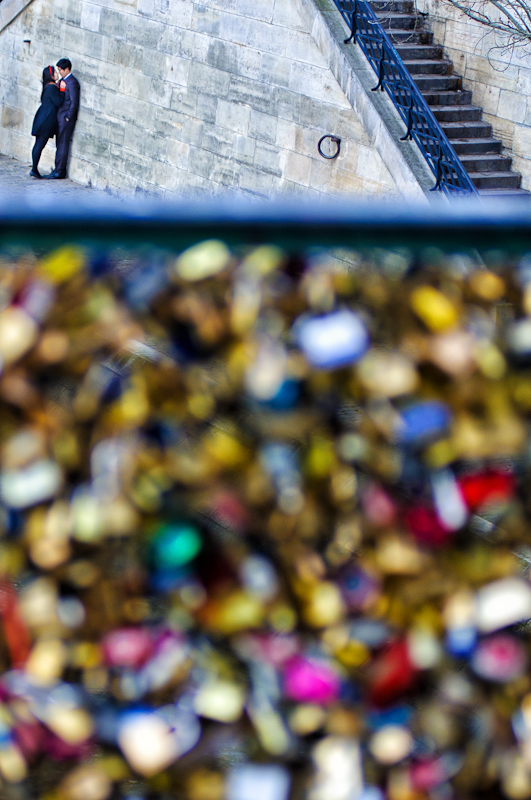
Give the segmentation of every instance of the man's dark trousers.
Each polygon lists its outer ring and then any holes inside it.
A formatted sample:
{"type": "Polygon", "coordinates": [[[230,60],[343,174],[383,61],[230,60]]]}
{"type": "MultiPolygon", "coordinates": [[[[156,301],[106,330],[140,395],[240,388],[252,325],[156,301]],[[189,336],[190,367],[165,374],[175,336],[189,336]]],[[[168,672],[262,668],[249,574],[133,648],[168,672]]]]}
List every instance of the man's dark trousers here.
{"type": "Polygon", "coordinates": [[[76,122],[79,106],[80,88],[79,81],[71,74],[65,79],[65,99],[63,104],[60,108],[57,115],[58,129],[56,143],[55,174],[62,176],[66,176],[68,162],[71,142],[76,122]]]}

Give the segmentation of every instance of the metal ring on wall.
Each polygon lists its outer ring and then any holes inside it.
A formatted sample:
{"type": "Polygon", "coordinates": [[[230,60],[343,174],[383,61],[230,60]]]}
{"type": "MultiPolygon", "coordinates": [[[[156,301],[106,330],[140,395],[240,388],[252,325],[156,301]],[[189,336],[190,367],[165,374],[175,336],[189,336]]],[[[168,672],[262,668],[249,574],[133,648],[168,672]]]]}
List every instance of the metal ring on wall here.
{"type": "Polygon", "coordinates": [[[324,158],[330,160],[337,158],[339,156],[340,152],[341,139],[339,137],[332,135],[324,135],[319,141],[317,147],[319,154],[324,158]],[[337,145],[337,151],[332,155],[325,155],[322,150],[321,147],[322,142],[328,138],[337,145]]]}

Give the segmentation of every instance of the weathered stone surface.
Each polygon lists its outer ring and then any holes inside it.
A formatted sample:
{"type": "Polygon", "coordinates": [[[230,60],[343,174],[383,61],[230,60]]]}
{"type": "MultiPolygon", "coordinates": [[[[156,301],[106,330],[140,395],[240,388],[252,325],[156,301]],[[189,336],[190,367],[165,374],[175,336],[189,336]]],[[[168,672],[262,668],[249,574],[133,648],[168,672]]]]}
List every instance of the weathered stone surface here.
{"type": "MultiPolygon", "coordinates": [[[[299,0],[141,0],[32,0],[1,0],[0,26],[8,7],[19,10],[0,34],[0,152],[29,161],[32,144],[31,123],[39,103],[41,66],[68,55],[82,84],[81,107],[74,139],[70,173],[76,180],[116,191],[154,193],[230,191],[265,196],[280,192],[320,197],[332,193],[400,194],[375,145],[373,132],[367,130],[330,68],[330,60],[310,32],[312,25],[300,15],[299,0]],[[327,131],[343,137],[341,158],[327,163],[317,153],[317,141],[327,131]]],[[[53,165],[54,148],[49,145],[43,156],[43,169],[53,165]]]]}

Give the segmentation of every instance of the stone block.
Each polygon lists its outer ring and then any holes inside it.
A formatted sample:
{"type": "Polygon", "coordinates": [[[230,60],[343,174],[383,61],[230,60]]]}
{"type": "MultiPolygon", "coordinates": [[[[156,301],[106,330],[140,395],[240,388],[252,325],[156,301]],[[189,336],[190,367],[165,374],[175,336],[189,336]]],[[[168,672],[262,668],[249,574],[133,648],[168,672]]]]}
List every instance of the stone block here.
{"type": "Polygon", "coordinates": [[[122,13],[113,9],[107,8],[102,8],[100,14],[99,32],[115,39],[125,39],[126,35],[127,17],[122,13]]]}
{"type": "MultiPolygon", "coordinates": [[[[139,152],[144,156],[152,161],[168,161],[168,146],[171,141],[167,137],[159,136],[151,132],[147,137],[142,130],[141,135],[139,138],[135,137],[131,137],[135,144],[131,149],[135,152],[139,152]]],[[[129,147],[126,143],[123,147],[129,147]]],[[[126,141],[127,139],[127,128],[126,130],[126,141]]],[[[128,126],[129,129],[134,126],[128,126]]]]}
{"type": "Polygon", "coordinates": [[[523,125],[515,125],[513,139],[513,145],[512,149],[515,156],[519,156],[527,159],[531,158],[531,128],[523,125]]]}
{"type": "Polygon", "coordinates": [[[232,187],[238,182],[240,169],[240,165],[231,158],[223,158],[217,155],[214,159],[210,173],[210,179],[224,187],[232,187]]]}
{"type": "MultiPolygon", "coordinates": [[[[100,90],[108,90],[114,93],[118,93],[122,78],[125,73],[123,69],[114,64],[101,62],[95,62],[95,64],[83,64],[83,69],[78,72],[81,85],[81,105],[83,105],[83,87],[86,82],[95,83],[100,90]]],[[[94,96],[96,99],[97,90],[94,96]]]]}
{"type": "Polygon", "coordinates": [[[189,150],[188,163],[188,170],[190,173],[198,175],[205,178],[209,178],[214,164],[214,153],[201,148],[192,146],[189,150]]]}
{"type": "Polygon", "coordinates": [[[137,10],[139,14],[145,17],[153,17],[155,10],[155,0],[137,0],[137,10]]]}
{"type": "Polygon", "coordinates": [[[162,107],[158,107],[155,113],[154,126],[153,128],[156,133],[172,138],[180,138],[180,134],[182,126],[181,121],[181,115],[177,112],[171,109],[162,107]]]}
{"type": "Polygon", "coordinates": [[[163,22],[167,25],[176,26],[182,29],[189,29],[191,26],[194,7],[193,3],[188,0],[155,0],[155,11],[154,18],[163,22]]]}
{"type": "Polygon", "coordinates": [[[124,70],[121,76],[119,88],[120,93],[130,98],[134,98],[149,103],[151,99],[151,80],[149,76],[139,74],[130,70],[124,70]]]}
{"type": "MultiPolygon", "coordinates": [[[[237,0],[233,3],[228,0],[230,7],[226,10],[232,10],[245,17],[269,23],[272,22],[273,14],[273,3],[269,0],[237,0]]],[[[223,7],[223,3],[227,2],[227,0],[212,0],[212,4],[218,7],[223,7]]]]}
{"type": "Polygon", "coordinates": [[[158,50],[167,54],[174,55],[182,55],[182,39],[183,33],[179,30],[172,26],[165,25],[158,43],[158,50]]]}
{"type": "Polygon", "coordinates": [[[497,110],[497,117],[519,123],[524,122],[526,111],[526,106],[525,101],[520,93],[501,90],[497,110]]]}
{"type": "Polygon", "coordinates": [[[109,37],[100,34],[89,30],[85,30],[83,36],[83,54],[87,55],[99,60],[106,62],[108,58],[108,51],[110,42],[109,37]]]}
{"type": "MultiPolygon", "coordinates": [[[[341,148],[339,157],[337,159],[337,167],[353,174],[357,174],[357,167],[359,155],[359,148],[363,146],[356,142],[344,138],[341,143],[341,148]]],[[[381,161],[380,174],[384,165],[381,161]]]]}
{"type": "Polygon", "coordinates": [[[108,119],[107,124],[107,136],[109,143],[122,146],[125,138],[125,123],[123,122],[112,119],[108,119]]]}
{"type": "Polygon", "coordinates": [[[245,136],[236,134],[234,138],[233,153],[233,158],[237,161],[246,164],[253,164],[256,144],[256,140],[245,136]]]}
{"type": "Polygon", "coordinates": [[[165,72],[164,77],[169,83],[178,85],[183,87],[187,87],[188,78],[190,70],[191,62],[190,60],[175,55],[165,56],[164,67],[165,72]]]}
{"type": "Polygon", "coordinates": [[[275,4],[272,20],[273,24],[278,25],[287,29],[290,31],[297,31],[306,32],[306,27],[294,3],[289,3],[279,2],[275,4]]]}
{"type": "Polygon", "coordinates": [[[178,167],[183,170],[187,169],[190,146],[189,144],[175,139],[169,139],[167,142],[167,160],[173,165],[178,167]]]}
{"type": "Polygon", "coordinates": [[[110,146],[109,142],[96,132],[91,133],[81,130],[76,130],[75,138],[76,142],[76,151],[83,154],[88,157],[91,157],[99,162],[107,162],[109,158],[110,146]]]}
{"type": "Polygon", "coordinates": [[[155,162],[153,172],[153,181],[156,186],[167,189],[173,192],[177,192],[185,188],[187,175],[183,170],[168,163],[155,162]]]}
{"type": "MultiPolygon", "coordinates": [[[[196,99],[196,107],[195,116],[199,119],[212,124],[216,123],[216,118],[218,106],[218,99],[215,96],[207,94],[199,93],[196,99]]],[[[226,101],[219,101],[221,103],[226,101]]]]}
{"type": "Polygon", "coordinates": [[[110,157],[109,164],[111,168],[117,170],[125,175],[133,176],[137,183],[142,180],[147,181],[151,179],[153,167],[152,160],[143,156],[136,152],[112,145],[110,145],[110,157]]]}
{"type": "Polygon", "coordinates": [[[32,144],[26,135],[20,133],[12,129],[10,132],[9,142],[10,140],[10,155],[20,161],[29,162],[30,160],[31,146],[32,144]]]}
{"type": "Polygon", "coordinates": [[[284,177],[288,180],[305,186],[309,186],[311,169],[312,163],[312,159],[294,152],[288,150],[284,172],[284,177]]]}
{"type": "Polygon", "coordinates": [[[127,15],[126,37],[129,42],[133,43],[145,48],[157,49],[158,43],[164,29],[164,25],[162,23],[131,15],[127,15]]]}
{"type": "Polygon", "coordinates": [[[210,39],[207,35],[192,31],[180,31],[172,27],[169,32],[178,44],[178,48],[175,52],[185,58],[191,59],[192,61],[205,62],[210,44],[210,39]]]}
{"type": "Polygon", "coordinates": [[[491,86],[510,91],[515,91],[517,83],[517,74],[512,75],[506,71],[502,72],[497,72],[494,70],[477,69],[467,66],[467,71],[465,77],[465,86],[467,82],[480,83],[491,86]]]}
{"type": "MultiPolygon", "coordinates": [[[[365,130],[359,119],[352,109],[342,109],[338,110],[331,108],[326,119],[326,132],[332,132],[339,136],[345,140],[353,140],[359,142],[369,142],[370,138],[368,131],[365,130]]],[[[371,136],[375,131],[371,131],[371,136]]]]}
{"type": "Polygon", "coordinates": [[[200,120],[192,118],[187,116],[183,116],[181,123],[180,140],[196,147],[202,146],[203,136],[203,129],[205,124],[200,120]]]}
{"type": "Polygon", "coordinates": [[[237,52],[237,73],[242,76],[255,80],[259,80],[262,73],[262,54],[258,51],[245,47],[240,47],[237,52]]]}
{"type": "Polygon", "coordinates": [[[172,96],[172,86],[166,81],[155,78],[151,78],[150,98],[150,102],[157,106],[170,107],[172,96]]]}
{"type": "Polygon", "coordinates": [[[131,122],[149,129],[153,118],[153,110],[149,103],[138,100],[133,104],[129,98],[115,92],[107,92],[105,98],[105,111],[110,116],[127,122],[131,122]]]}
{"type": "Polygon", "coordinates": [[[100,6],[90,3],[84,3],[81,7],[81,13],[80,24],[83,29],[87,31],[91,31],[95,32],[99,31],[99,27],[101,10],[100,6]]]}
{"type": "Polygon", "coordinates": [[[225,12],[221,12],[219,31],[218,35],[222,39],[238,44],[248,46],[248,37],[249,19],[245,17],[225,12]]]}
{"type": "Polygon", "coordinates": [[[286,53],[291,59],[314,65],[323,68],[328,68],[328,65],[319,49],[310,35],[304,31],[291,29],[288,28],[288,36],[286,53]]]}
{"type": "Polygon", "coordinates": [[[198,93],[194,90],[192,91],[184,87],[177,87],[172,89],[170,108],[182,114],[187,114],[192,116],[192,117],[196,115],[197,102],[198,93]]]}
{"type": "Polygon", "coordinates": [[[251,137],[271,143],[276,143],[278,118],[275,116],[252,110],[250,114],[249,129],[249,134],[251,137]]]}
{"type": "Polygon", "coordinates": [[[169,57],[164,53],[157,50],[149,49],[142,50],[142,74],[158,79],[166,78],[166,73],[169,62],[169,57]]]}
{"type": "Polygon", "coordinates": [[[1,124],[3,128],[10,129],[16,129],[14,130],[22,129],[24,122],[24,111],[7,106],[2,107],[1,120],[1,124]]]}
{"type": "MultiPolygon", "coordinates": [[[[67,16],[68,0],[54,0],[52,17],[57,21],[65,21],[67,16]]],[[[83,14],[83,8],[82,11],[83,14]]]]}
{"type": "Polygon", "coordinates": [[[192,62],[189,73],[188,84],[188,89],[204,92],[215,95],[218,97],[226,97],[229,89],[230,77],[230,73],[198,62],[192,62]]]}
{"type": "Polygon", "coordinates": [[[323,102],[331,103],[341,107],[347,107],[349,103],[330,70],[317,67],[299,62],[292,62],[289,85],[291,90],[323,102]]]}
{"type": "Polygon", "coordinates": [[[294,91],[290,91],[281,87],[272,87],[273,101],[269,110],[264,108],[277,116],[286,120],[297,122],[299,121],[302,98],[300,94],[294,91]]]}
{"type": "Polygon", "coordinates": [[[217,104],[217,111],[215,119],[215,124],[222,128],[226,128],[240,134],[246,134],[249,128],[249,120],[251,113],[251,109],[247,106],[220,99],[217,104]]]}
{"type": "Polygon", "coordinates": [[[282,177],[281,160],[281,152],[276,146],[272,146],[264,142],[257,141],[255,149],[254,164],[255,168],[273,175],[277,177],[282,177]]]}
{"type": "Polygon", "coordinates": [[[379,174],[381,163],[381,158],[375,149],[367,147],[363,145],[359,145],[358,149],[358,153],[356,173],[359,177],[371,180],[376,180],[379,174]]]}
{"type": "Polygon", "coordinates": [[[201,147],[218,155],[228,157],[232,154],[234,135],[232,131],[204,123],[202,132],[201,147]]]}
{"type": "Polygon", "coordinates": [[[239,184],[240,188],[258,196],[270,197],[276,184],[273,175],[247,166],[242,166],[239,175],[239,184]]]}
{"type": "Polygon", "coordinates": [[[297,127],[295,123],[282,119],[277,119],[277,127],[276,144],[280,149],[295,150],[296,131],[297,127]]]}
{"type": "Polygon", "coordinates": [[[191,27],[193,30],[213,36],[219,37],[222,12],[218,9],[205,5],[200,5],[194,2],[193,9],[193,13],[191,27]]]}
{"type": "Polygon", "coordinates": [[[520,69],[517,80],[516,90],[519,94],[523,95],[527,98],[531,96],[531,65],[528,60],[529,67],[527,64],[524,67],[523,63],[520,69]]]}
{"type": "MultiPolygon", "coordinates": [[[[59,27],[50,20],[43,18],[38,18],[35,27],[35,37],[41,42],[53,46],[51,47],[59,48],[61,43],[61,32],[59,27]]],[[[78,32],[81,34],[78,38],[81,44],[82,38],[82,33],[78,32]]]]}
{"type": "Polygon", "coordinates": [[[299,115],[298,120],[301,125],[326,132],[331,132],[331,122],[330,117],[333,116],[336,120],[340,109],[336,107],[321,103],[312,97],[300,96],[299,103],[299,115]]]}
{"type": "Polygon", "coordinates": [[[333,170],[332,162],[326,161],[322,159],[312,159],[310,169],[310,179],[309,183],[311,187],[321,192],[329,193],[331,178],[333,170]]]}
{"type": "Polygon", "coordinates": [[[481,107],[485,113],[496,114],[497,112],[500,93],[500,88],[475,82],[472,87],[473,95],[473,102],[481,107]]]}
{"type": "Polygon", "coordinates": [[[130,13],[136,13],[137,0],[113,0],[112,7],[115,7],[116,9],[126,11],[130,13]]]}
{"type": "Polygon", "coordinates": [[[294,150],[299,154],[308,157],[314,157],[318,155],[317,150],[317,145],[323,133],[322,131],[299,125],[296,129],[294,150]]]}
{"type": "Polygon", "coordinates": [[[243,77],[233,75],[230,80],[230,86],[227,99],[233,101],[248,105],[252,108],[258,110],[274,112],[274,106],[275,102],[274,93],[274,87],[243,77]]]}
{"type": "Polygon", "coordinates": [[[259,79],[264,82],[272,85],[287,88],[290,82],[290,77],[291,67],[293,62],[289,59],[268,53],[261,53],[261,65],[259,79]]]}
{"type": "Polygon", "coordinates": [[[18,67],[17,73],[16,80],[19,85],[27,86],[32,86],[35,82],[35,70],[33,65],[26,62],[19,62],[18,67]]]}
{"type": "Polygon", "coordinates": [[[109,42],[108,60],[112,63],[122,67],[130,67],[134,69],[141,69],[143,61],[143,52],[141,48],[138,48],[122,40],[111,38],[109,42]]]}
{"type": "Polygon", "coordinates": [[[239,46],[219,39],[211,39],[207,54],[206,61],[208,64],[220,70],[224,70],[233,73],[238,73],[238,54],[241,49],[239,46]]]}
{"type": "Polygon", "coordinates": [[[249,25],[247,37],[247,45],[258,50],[279,55],[284,55],[286,51],[286,47],[288,39],[288,29],[265,23],[251,19],[249,25]]]}
{"type": "Polygon", "coordinates": [[[65,20],[68,25],[72,26],[79,27],[81,23],[81,16],[82,4],[81,0],[68,0],[66,12],[66,16],[65,20]]]}

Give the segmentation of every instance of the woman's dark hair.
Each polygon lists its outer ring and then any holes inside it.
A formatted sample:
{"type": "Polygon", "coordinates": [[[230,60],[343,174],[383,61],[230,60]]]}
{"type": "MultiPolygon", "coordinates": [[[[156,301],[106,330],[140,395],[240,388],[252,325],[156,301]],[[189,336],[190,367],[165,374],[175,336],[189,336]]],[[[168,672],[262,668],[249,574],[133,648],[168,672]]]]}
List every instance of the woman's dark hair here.
{"type": "Polygon", "coordinates": [[[54,83],[54,69],[52,66],[48,66],[43,69],[42,79],[43,87],[41,95],[41,102],[43,97],[46,86],[51,83],[54,83]]]}

